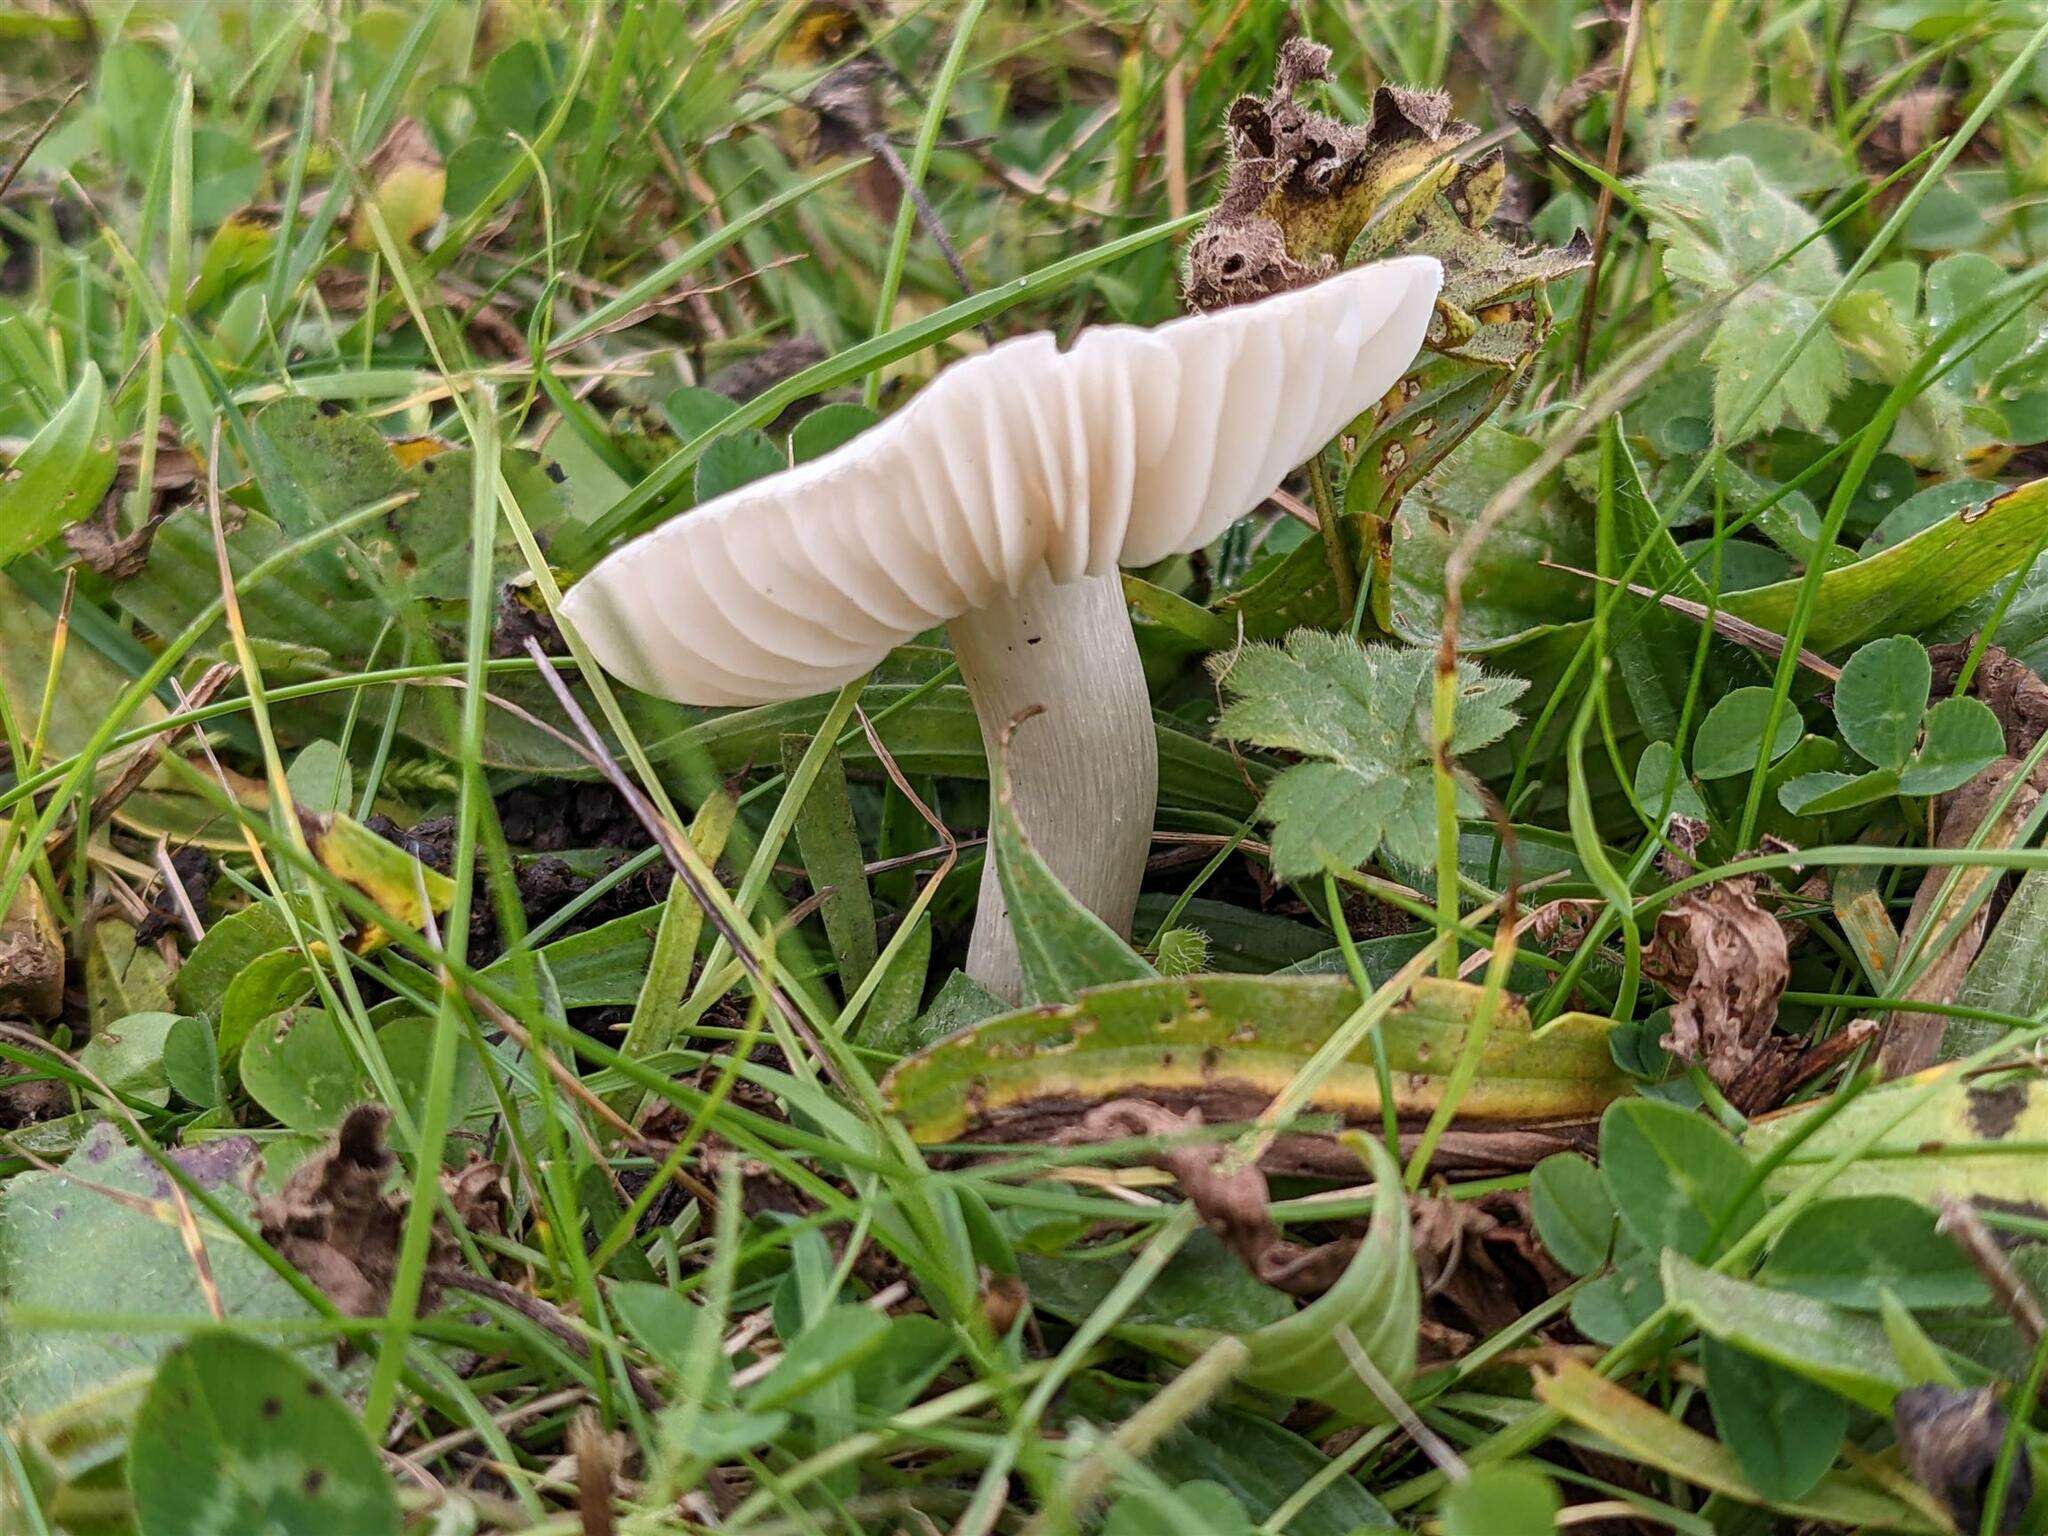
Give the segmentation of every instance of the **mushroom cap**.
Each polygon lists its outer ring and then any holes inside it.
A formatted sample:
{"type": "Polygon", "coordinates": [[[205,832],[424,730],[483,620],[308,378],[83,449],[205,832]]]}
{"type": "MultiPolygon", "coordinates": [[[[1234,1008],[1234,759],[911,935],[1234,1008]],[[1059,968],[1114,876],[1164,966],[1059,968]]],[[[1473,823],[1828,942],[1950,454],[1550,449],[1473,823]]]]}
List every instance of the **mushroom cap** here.
{"type": "Polygon", "coordinates": [[[1047,332],[1018,337],[948,367],[897,413],[821,458],[735,489],[616,549],[568,592],[562,610],[604,666],[633,687],[687,704],[750,705],[816,694],[856,678],[913,636],[1011,595],[1042,572],[1063,583],[1199,548],[1258,505],[1287,473],[1393,388],[1419,351],[1443,276],[1437,260],[1416,255],[1347,270],[1309,287],[1151,328],[1108,326],[1086,329],[1064,353],[1047,332]]]}

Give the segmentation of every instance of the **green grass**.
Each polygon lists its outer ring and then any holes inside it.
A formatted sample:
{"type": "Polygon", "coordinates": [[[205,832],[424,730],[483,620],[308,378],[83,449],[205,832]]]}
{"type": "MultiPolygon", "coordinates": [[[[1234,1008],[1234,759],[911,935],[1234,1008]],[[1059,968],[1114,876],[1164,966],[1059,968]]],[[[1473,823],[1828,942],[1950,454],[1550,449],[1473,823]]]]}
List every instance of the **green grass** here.
{"type": "MultiPolygon", "coordinates": [[[[2030,1202],[2048,1140],[2047,754],[2024,693],[2048,658],[2048,28],[2016,0],[1699,0],[1634,22],[1564,0],[1034,2],[220,0],[202,7],[19,0],[0,14],[0,1530],[1348,1533],[1526,1529],[1554,1499],[1569,1520],[1689,1531],[2003,1529],[1997,1504],[2048,1451],[2037,1419],[2044,1352],[1996,1297],[2048,1282],[2030,1202]],[[975,1148],[935,1142],[883,1083],[899,1062],[991,1006],[957,981],[990,835],[989,767],[942,633],[903,647],[870,676],[815,700],[734,712],[693,710],[610,681],[575,636],[552,643],[563,592],[635,534],[790,456],[790,430],[886,415],[944,366],[1000,338],[1182,313],[1182,255],[1229,170],[1223,123],[1231,103],[1265,94],[1283,42],[1303,34],[1333,49],[1305,105],[1361,122],[1385,83],[1445,88],[1476,135],[1456,153],[1506,151],[1510,252],[1597,235],[1598,283],[1469,277],[1481,340],[1533,323],[1508,365],[1425,353],[1422,401],[1356,427],[1215,544],[1126,581],[1163,744],[1153,861],[1129,954],[1035,896],[1082,981],[1143,974],[1155,959],[1254,977],[1219,1023],[1194,980],[1171,1028],[1231,1030],[1216,1077],[1273,1084],[1251,1125],[1185,1128],[1197,1150],[1018,1132],[975,1148]],[[1311,842],[1263,794],[1299,758],[1221,739],[1208,661],[1305,625],[1446,657],[1411,706],[1422,859],[1275,872],[1273,850],[1311,842]],[[1283,1129],[1338,1147],[1328,1110],[1357,1087],[1353,1177],[1278,1176],[1219,1239],[1211,1148],[1255,1156],[1283,1129]],[[1783,972],[1747,1041],[1674,1060],[1659,1041],[1712,1008],[1689,954],[1782,945],[1783,972]],[[394,1168],[366,1175],[379,1221],[337,1233],[306,1186],[352,1105],[386,1111],[394,1168]],[[1965,731],[1921,710],[1974,686],[2017,771],[1958,746],[1963,790],[1910,794],[1894,778],[1965,731]],[[1519,1074],[1604,1034],[1613,1063],[1579,1069],[1606,1114],[1519,1126],[1519,1074]],[[1903,1385],[1989,1391],[1985,1447],[1966,1469],[1931,1450],[1903,1385]],[[1506,735],[1452,761],[1464,701],[1449,659],[1527,682],[1506,735]],[[1261,1245],[1363,1239],[1315,1299],[1270,1284],[1261,1245]],[[290,1436],[231,1429],[308,1374],[339,1397],[290,1436]],[[1909,636],[1947,669],[1832,678],[1869,641],[1909,636]],[[1864,753],[1869,699],[1903,696],[1911,746],[1894,763],[1864,753]],[[2004,1259],[1935,1231],[1936,1206],[1975,1197],[2004,1259]],[[1865,776],[1811,815],[1782,793],[1802,775],[1865,776]],[[1255,1055],[1312,1012],[1338,1024],[1297,1054],[1255,1055]],[[1497,1105],[1511,1124],[1548,1140],[1470,1151],[1497,1105]],[[1885,1082],[1917,1026],[1938,1072],[1885,1082]],[[826,123],[804,103],[872,67],[826,123]]],[[[1174,1069],[1165,1046],[1104,1065],[1063,1014],[1005,1021],[988,1074],[1096,1073],[1085,1100],[1158,1096],[1174,1069]]],[[[965,1124],[981,1111],[966,1070],[937,1080],[965,1124]]]]}

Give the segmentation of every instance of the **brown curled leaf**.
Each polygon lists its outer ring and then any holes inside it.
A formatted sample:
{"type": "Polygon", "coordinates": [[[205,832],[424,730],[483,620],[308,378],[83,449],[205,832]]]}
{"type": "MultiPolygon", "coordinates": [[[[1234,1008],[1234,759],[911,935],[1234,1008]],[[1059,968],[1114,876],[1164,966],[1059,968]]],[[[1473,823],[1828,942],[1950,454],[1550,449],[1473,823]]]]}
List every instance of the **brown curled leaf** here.
{"type": "Polygon", "coordinates": [[[1316,1296],[1329,1289],[1351,1260],[1357,1244],[1347,1239],[1311,1248],[1283,1239],[1270,1216],[1267,1178],[1255,1163],[1241,1161],[1230,1148],[1186,1139],[1204,1125],[1199,1108],[1182,1114],[1147,1100],[1119,1099],[1097,1106],[1054,1138],[1057,1144],[1070,1145],[1153,1137],[1171,1143],[1143,1153],[1144,1161],[1171,1174],[1205,1222],[1262,1282],[1295,1295],[1316,1296]]]}
{"type": "MultiPolygon", "coordinates": [[[[384,1186],[396,1167],[396,1158],[383,1141],[390,1113],[380,1105],[362,1105],[347,1114],[332,1143],[299,1165],[277,1194],[256,1201],[254,1214],[263,1238],[312,1281],[348,1316],[380,1316],[388,1307],[409,1200],[384,1186]]],[[[479,1161],[442,1178],[447,1206],[468,1229],[503,1234],[505,1205],[496,1165],[479,1161]]],[[[422,1313],[432,1312],[459,1254],[452,1236],[438,1224],[432,1237],[419,1306],[422,1313]]]]}
{"type": "Polygon", "coordinates": [[[116,582],[132,579],[144,570],[158,529],[176,508],[175,502],[162,505],[132,530],[123,531],[119,515],[122,498],[116,493],[107,494],[94,514],[64,528],[62,536],[67,549],[87,568],[116,582]]]}
{"type": "Polygon", "coordinates": [[[1301,105],[1296,93],[1328,77],[1329,49],[1297,38],[1282,46],[1270,95],[1240,98],[1227,110],[1224,126],[1231,159],[1220,203],[1190,244],[1184,282],[1188,303],[1196,309],[1212,309],[1310,283],[1334,270],[1387,195],[1473,135],[1475,129],[1452,118],[1447,95],[1383,85],[1375,93],[1367,124],[1347,124],[1301,105]]]}
{"type": "Polygon", "coordinates": [[[66,958],[62,934],[39,885],[32,879],[22,880],[4,917],[0,917],[0,1017],[23,1018],[41,1022],[55,1019],[62,1010],[66,958]]]}
{"type": "Polygon", "coordinates": [[[1678,897],[1657,916],[1654,937],[1643,953],[1643,972],[1664,986],[1674,999],[1670,1029],[1661,1043],[1683,1061],[1700,1064],[1725,1091],[1741,1081],[1767,1046],[1790,971],[1786,938],[1776,919],[1758,904],[1755,877],[1735,877],[1717,881],[1678,897]]]}

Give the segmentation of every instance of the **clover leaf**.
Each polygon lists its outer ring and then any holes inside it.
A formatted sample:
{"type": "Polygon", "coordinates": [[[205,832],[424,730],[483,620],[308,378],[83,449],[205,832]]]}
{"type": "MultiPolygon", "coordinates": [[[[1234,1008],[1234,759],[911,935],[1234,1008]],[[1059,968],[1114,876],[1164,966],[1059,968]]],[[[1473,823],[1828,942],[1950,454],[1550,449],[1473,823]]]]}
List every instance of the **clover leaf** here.
{"type": "Polygon", "coordinates": [[[1925,647],[1909,636],[1892,636],[1866,644],[1849,659],[1836,686],[1834,705],[1838,730],[1845,744],[1871,766],[1863,774],[1812,773],[1790,780],[1780,791],[1781,804],[1796,814],[1822,815],[1871,803],[1899,794],[1925,796],[1958,789],[2005,752],[2004,734],[1994,713],[1978,699],[1950,697],[1929,706],[1933,670],[1925,647]]]}

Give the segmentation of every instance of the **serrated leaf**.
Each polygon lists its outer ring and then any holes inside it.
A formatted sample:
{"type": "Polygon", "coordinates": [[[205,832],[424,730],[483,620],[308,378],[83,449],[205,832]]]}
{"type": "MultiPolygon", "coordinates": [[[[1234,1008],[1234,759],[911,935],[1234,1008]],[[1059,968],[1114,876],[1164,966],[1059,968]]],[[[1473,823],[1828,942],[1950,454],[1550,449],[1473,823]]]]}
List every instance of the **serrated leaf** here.
{"type": "Polygon", "coordinates": [[[1825,327],[1810,337],[1745,422],[1741,414],[1751,406],[1759,378],[1787,351],[1819,313],[1818,307],[1806,298],[1763,287],[1746,292],[1729,304],[1703,355],[1715,369],[1714,405],[1716,430],[1730,441],[1740,441],[1794,417],[1811,432],[1824,426],[1831,404],[1847,387],[1847,367],[1841,346],[1825,327]]]}
{"type": "Polygon", "coordinates": [[[1705,353],[1715,370],[1716,429],[1731,440],[1773,430],[1791,415],[1817,431],[1848,380],[1840,345],[1827,329],[1820,329],[1744,421],[1736,416],[1754,400],[1756,384],[1819,313],[1818,306],[1830,297],[1840,270],[1812,215],[1763,179],[1749,159],[1734,154],[1717,160],[1680,160],[1653,166],[1634,181],[1636,193],[1669,274],[1694,284],[1708,296],[1731,300],[1705,353]]]}
{"type": "Polygon", "coordinates": [[[1814,216],[1764,180],[1746,157],[1734,155],[1714,160],[1676,160],[1653,166],[1636,179],[1635,190],[1650,223],[1652,237],[1663,247],[1667,271],[1715,294],[1732,292],[1746,280],[1770,271],[1769,284],[1814,299],[1828,297],[1839,275],[1835,258],[1824,242],[1810,240],[1819,228],[1814,216]]]}
{"type": "MultiPolygon", "coordinates": [[[[1283,647],[1259,642],[1233,653],[1219,669],[1219,680],[1230,698],[1214,730],[1221,737],[1325,760],[1288,768],[1269,786],[1260,814],[1273,823],[1274,871],[1285,879],[1358,866],[1385,845],[1396,858],[1424,868],[1434,860],[1434,795],[1431,735],[1434,652],[1362,645],[1346,636],[1303,628],[1288,635],[1283,647]]],[[[1516,723],[1512,703],[1528,686],[1520,679],[1486,677],[1474,663],[1460,662],[1452,753],[1466,754],[1502,738],[1516,723]]]]}

